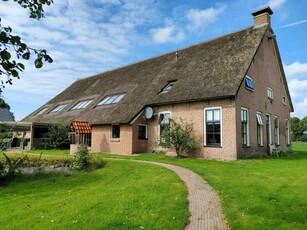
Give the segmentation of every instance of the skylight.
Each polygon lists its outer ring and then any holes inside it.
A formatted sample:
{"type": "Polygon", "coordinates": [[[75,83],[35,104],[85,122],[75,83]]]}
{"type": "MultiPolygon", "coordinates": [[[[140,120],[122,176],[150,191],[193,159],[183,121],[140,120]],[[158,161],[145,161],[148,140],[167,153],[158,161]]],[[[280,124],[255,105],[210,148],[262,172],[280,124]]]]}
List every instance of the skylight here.
{"type": "Polygon", "coordinates": [[[66,105],[67,104],[61,104],[57,106],[51,111],[51,113],[55,112],[59,112],[63,110],[66,105]]]}
{"type": "Polygon", "coordinates": [[[254,90],[254,88],[253,84],[252,79],[246,76],[245,79],[246,88],[250,90],[254,90]]]}
{"type": "Polygon", "coordinates": [[[71,108],[71,110],[77,110],[82,109],[88,106],[92,101],[93,100],[83,100],[85,101],[81,101],[76,104],[76,105],[71,108]]]}
{"type": "Polygon", "coordinates": [[[168,82],[166,86],[161,90],[160,94],[169,92],[169,90],[170,92],[173,87],[176,81],[171,81],[169,82],[168,82]]]}
{"type": "Polygon", "coordinates": [[[97,106],[107,105],[114,104],[118,103],[125,95],[126,94],[118,94],[116,95],[106,96],[103,100],[98,103],[97,106]]]}
{"type": "Polygon", "coordinates": [[[47,111],[48,109],[49,108],[44,108],[40,110],[36,115],[40,115],[47,111]]]}

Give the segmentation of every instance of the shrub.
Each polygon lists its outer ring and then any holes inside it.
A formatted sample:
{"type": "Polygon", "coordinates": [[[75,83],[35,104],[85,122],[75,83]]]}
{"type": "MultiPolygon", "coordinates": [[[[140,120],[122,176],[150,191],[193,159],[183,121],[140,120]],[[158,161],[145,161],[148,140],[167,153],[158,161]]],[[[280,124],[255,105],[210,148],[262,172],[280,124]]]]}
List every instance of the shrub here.
{"type": "Polygon", "coordinates": [[[48,134],[46,139],[45,140],[45,148],[48,149],[65,149],[69,148],[68,128],[63,124],[59,123],[52,123],[48,125],[48,134]]]}
{"type": "Polygon", "coordinates": [[[184,154],[190,150],[199,148],[200,144],[199,141],[194,140],[192,136],[193,130],[193,124],[191,123],[185,122],[184,123],[182,119],[180,119],[180,123],[175,121],[176,120],[171,119],[169,124],[167,125],[170,127],[165,128],[161,136],[162,139],[163,137],[163,146],[170,148],[174,150],[178,157],[183,157],[184,154]]]}
{"type": "Polygon", "coordinates": [[[73,162],[72,167],[77,170],[86,170],[90,168],[90,164],[91,164],[90,160],[91,160],[89,155],[88,148],[86,145],[80,145],[78,148],[78,150],[74,157],[74,161],[73,162]]]}

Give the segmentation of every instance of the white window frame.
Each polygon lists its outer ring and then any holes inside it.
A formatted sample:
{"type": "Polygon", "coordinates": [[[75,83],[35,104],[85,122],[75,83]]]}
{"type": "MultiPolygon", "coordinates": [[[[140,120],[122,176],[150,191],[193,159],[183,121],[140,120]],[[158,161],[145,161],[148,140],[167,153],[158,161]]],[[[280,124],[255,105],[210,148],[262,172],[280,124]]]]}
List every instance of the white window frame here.
{"type": "MultiPolygon", "coordinates": [[[[269,125],[268,123],[269,127],[269,133],[267,133],[265,134],[270,136],[269,137],[270,143],[267,144],[271,145],[272,143],[272,120],[271,122],[272,118],[271,120],[271,114],[267,113],[266,116],[266,122],[267,120],[267,116],[269,119],[269,125]]],[[[267,123],[266,124],[267,126],[267,123]]]]}
{"type": "Polygon", "coordinates": [[[59,104],[53,108],[49,113],[56,113],[61,111],[65,108],[67,104],[59,104]]]}
{"type": "Polygon", "coordinates": [[[290,123],[288,119],[285,119],[285,125],[286,139],[286,145],[290,145],[290,124],[288,123],[290,123]]]}
{"type": "Polygon", "coordinates": [[[101,100],[100,101],[97,105],[98,106],[105,106],[119,103],[124,97],[127,94],[123,93],[119,93],[121,94],[110,95],[106,96],[101,100]]]}
{"type": "Polygon", "coordinates": [[[148,128],[146,124],[138,124],[138,131],[137,129],[138,138],[136,139],[141,140],[147,140],[148,138],[148,128]],[[145,128],[145,139],[141,138],[139,138],[139,128],[140,126],[144,126],[145,128]]]}
{"type": "Polygon", "coordinates": [[[69,110],[78,110],[86,108],[92,101],[91,99],[87,100],[79,101],[69,110]]]}
{"type": "Polygon", "coordinates": [[[285,105],[287,105],[287,101],[286,96],[282,96],[282,103],[285,105]]]}
{"type": "Polygon", "coordinates": [[[247,138],[246,136],[247,140],[246,140],[247,142],[245,146],[243,143],[243,137],[242,140],[242,146],[245,147],[250,147],[250,140],[249,125],[249,109],[244,107],[241,107],[240,113],[241,127],[241,136],[242,134],[242,110],[246,111],[247,113],[246,112],[247,116],[247,138]]]}
{"type": "Polygon", "coordinates": [[[160,130],[161,130],[159,122],[160,116],[161,114],[165,114],[169,113],[170,115],[170,120],[172,116],[172,115],[171,111],[161,111],[163,112],[159,112],[158,115],[158,142],[160,146],[160,130]]]}
{"type": "Polygon", "coordinates": [[[257,112],[256,115],[257,123],[257,145],[259,146],[263,146],[263,123],[262,114],[261,112],[257,112]],[[260,143],[258,141],[258,136],[259,132],[258,128],[259,128],[258,126],[260,126],[260,143]]]}
{"type": "Polygon", "coordinates": [[[268,87],[267,88],[267,95],[268,99],[272,100],[272,102],[274,98],[273,94],[273,92],[272,88],[268,87]]]}
{"type": "Polygon", "coordinates": [[[223,146],[222,129],[223,131],[222,127],[223,129],[222,123],[223,125],[222,118],[222,107],[206,107],[208,108],[204,108],[204,146],[209,147],[221,147],[223,146]],[[208,144],[207,142],[206,125],[207,120],[206,119],[206,111],[209,110],[216,110],[219,109],[220,111],[220,138],[221,142],[220,145],[216,146],[208,144]]]}
{"type": "Polygon", "coordinates": [[[279,146],[280,144],[280,125],[279,123],[280,121],[278,116],[274,116],[274,127],[275,141],[275,145],[279,146]],[[276,119],[277,121],[277,126],[276,128],[275,121],[276,119]]]}

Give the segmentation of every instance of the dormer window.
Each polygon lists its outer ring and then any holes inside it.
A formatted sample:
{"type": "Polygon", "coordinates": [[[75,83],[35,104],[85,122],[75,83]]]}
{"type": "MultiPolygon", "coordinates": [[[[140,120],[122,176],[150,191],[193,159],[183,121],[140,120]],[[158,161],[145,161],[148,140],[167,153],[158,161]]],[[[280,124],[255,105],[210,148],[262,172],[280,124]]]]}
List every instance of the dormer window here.
{"type": "Polygon", "coordinates": [[[159,94],[166,93],[172,90],[173,87],[176,81],[170,81],[170,83],[169,81],[165,87],[164,85],[164,87],[159,94]]]}
{"type": "Polygon", "coordinates": [[[48,109],[49,108],[44,108],[40,110],[36,115],[40,115],[47,111],[48,109]]]}
{"type": "Polygon", "coordinates": [[[246,88],[252,91],[254,90],[254,88],[252,80],[250,77],[246,76],[245,78],[245,82],[246,88]]]}
{"type": "Polygon", "coordinates": [[[97,106],[101,106],[106,105],[115,104],[119,102],[125,95],[126,94],[119,94],[115,95],[107,96],[97,104],[97,106]]]}
{"type": "Polygon", "coordinates": [[[88,106],[92,101],[93,100],[86,100],[78,102],[75,106],[70,109],[72,110],[77,110],[82,109],[88,106]]]}
{"type": "Polygon", "coordinates": [[[58,105],[52,110],[49,112],[53,113],[62,111],[66,105],[67,104],[62,104],[58,105]]]}
{"type": "Polygon", "coordinates": [[[273,90],[272,89],[268,87],[267,90],[267,95],[270,100],[273,100],[273,90]]]}

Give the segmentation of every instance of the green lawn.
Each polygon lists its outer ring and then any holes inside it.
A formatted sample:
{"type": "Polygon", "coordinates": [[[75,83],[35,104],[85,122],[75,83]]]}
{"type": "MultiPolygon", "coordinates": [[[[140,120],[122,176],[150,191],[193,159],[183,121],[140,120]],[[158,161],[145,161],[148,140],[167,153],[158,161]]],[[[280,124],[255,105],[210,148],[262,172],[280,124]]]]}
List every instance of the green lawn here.
{"type": "MultiPolygon", "coordinates": [[[[147,154],[136,156],[135,159],[158,161],[165,162],[178,165],[192,170],[203,177],[220,195],[224,212],[232,229],[307,229],[307,143],[293,143],[293,152],[289,157],[275,158],[264,158],[234,161],[232,162],[221,162],[212,160],[192,159],[173,159],[160,154],[147,154]]],[[[111,156],[104,154],[104,158],[111,156]]],[[[111,157],[120,157],[115,155],[111,157]]]]}
{"type": "Polygon", "coordinates": [[[158,166],[122,161],[107,160],[103,168],[87,173],[74,172],[70,174],[57,174],[45,176],[29,177],[23,176],[7,183],[0,183],[0,194],[1,198],[0,213],[1,229],[183,229],[188,220],[188,212],[187,191],[185,185],[173,172],[158,166]]]}
{"type": "MultiPolygon", "coordinates": [[[[169,163],[181,166],[192,170],[203,177],[220,195],[224,212],[232,229],[307,229],[307,143],[293,143],[293,153],[287,157],[277,158],[264,158],[224,162],[200,159],[179,159],[167,157],[161,154],[144,154],[131,157],[106,154],[99,154],[99,156],[105,159],[109,157],[136,159],[156,161],[169,163]]],[[[76,179],[88,176],[90,180],[94,180],[95,183],[91,183],[86,188],[96,187],[96,183],[97,179],[91,179],[93,174],[94,178],[100,178],[99,174],[108,170],[109,174],[103,178],[102,183],[106,180],[110,183],[110,188],[114,187],[118,189],[117,180],[112,180],[112,174],[122,173],[121,183],[128,181],[136,186],[143,179],[147,182],[149,187],[163,183],[164,176],[160,174],[157,170],[164,170],[158,167],[154,167],[152,174],[140,173],[137,178],[133,177],[129,180],[130,176],[129,170],[120,167],[117,169],[112,166],[118,164],[129,165],[130,170],[143,170],[147,168],[144,164],[108,161],[107,167],[96,172],[61,178],[56,178],[57,184],[74,177],[76,179]]],[[[155,228],[168,229],[183,229],[184,224],[188,219],[186,212],[186,206],[182,205],[183,215],[179,212],[170,216],[174,216],[176,221],[181,217],[181,227],[167,227],[174,226],[173,222],[168,225],[158,223],[155,226],[148,224],[149,229],[155,228]]],[[[142,216],[148,214],[146,210],[133,205],[125,205],[127,213],[135,213],[131,216],[142,216]]],[[[101,220],[92,220],[93,222],[97,221],[96,225],[105,226],[109,229],[113,226],[114,219],[108,216],[103,216],[101,220]]],[[[11,189],[14,195],[17,191],[27,190],[29,184],[25,183],[21,184],[14,181],[12,189],[10,185],[4,188],[11,189]],[[15,186],[24,186],[23,190],[15,186]]],[[[173,190],[165,188],[160,190],[159,195],[155,198],[159,205],[164,204],[163,198],[173,190]]],[[[114,227],[126,229],[123,223],[125,219],[125,215],[118,215],[115,222],[119,224],[114,227]]],[[[108,196],[114,199],[109,203],[105,200],[101,203],[106,210],[109,205],[117,204],[116,196],[108,196]]],[[[138,218],[129,222],[134,229],[139,225],[138,218]]],[[[128,200],[132,199],[136,202],[143,197],[137,196],[131,198],[130,196],[128,200]]],[[[183,194],[179,200],[182,203],[187,202],[183,194]]],[[[54,179],[40,180],[38,184],[45,183],[54,179]]],[[[19,198],[12,194],[9,197],[14,200],[19,198]]],[[[74,211],[82,214],[83,209],[74,211]]],[[[100,191],[104,192],[105,187],[103,185],[100,191]]],[[[113,215],[119,213],[110,211],[113,215]]],[[[179,194],[183,190],[178,188],[179,194]]],[[[176,186],[183,185],[179,182],[176,186]]],[[[118,200],[118,206],[122,201],[118,200]]],[[[75,187],[72,182],[71,188],[75,187]]],[[[80,198],[85,194],[82,192],[80,198]]],[[[60,226],[66,227],[64,223],[60,226]]],[[[77,183],[77,188],[81,185],[77,183]]],[[[79,203],[78,207],[83,207],[79,203]]],[[[17,205],[12,205],[13,209],[17,205]]],[[[163,216],[164,212],[159,212],[163,216]]],[[[72,216],[69,220],[73,221],[72,216]]],[[[143,186],[138,188],[142,190],[143,186]]],[[[3,196],[2,190],[0,195],[3,196]]],[[[147,220],[148,216],[143,219],[147,220]]],[[[5,219],[5,215],[1,217],[5,219]]],[[[1,222],[6,221],[1,219],[1,222]]],[[[175,197],[172,195],[168,197],[175,197]]]]}

